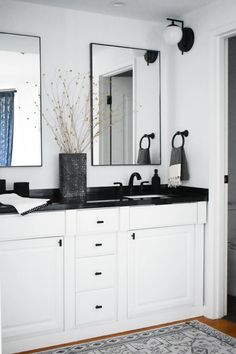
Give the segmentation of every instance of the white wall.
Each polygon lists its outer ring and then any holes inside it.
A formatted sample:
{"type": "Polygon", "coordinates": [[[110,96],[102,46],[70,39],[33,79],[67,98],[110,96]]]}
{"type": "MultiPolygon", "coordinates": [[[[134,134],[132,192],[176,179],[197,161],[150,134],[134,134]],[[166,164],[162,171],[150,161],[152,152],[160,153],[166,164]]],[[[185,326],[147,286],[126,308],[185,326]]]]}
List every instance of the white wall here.
{"type": "Polygon", "coordinates": [[[211,112],[211,105],[213,86],[212,67],[214,60],[211,55],[213,42],[212,35],[215,30],[226,25],[236,21],[236,0],[219,0],[199,10],[191,13],[185,17],[185,25],[193,28],[196,37],[194,46],[190,52],[183,55],[178,51],[173,59],[175,67],[173,74],[173,94],[174,98],[173,103],[173,118],[174,122],[173,127],[178,130],[189,129],[190,134],[186,141],[186,150],[189,163],[191,176],[190,181],[184,184],[204,187],[208,187],[209,171],[209,147],[210,135],[209,124],[211,112]]]}
{"type": "MultiPolygon", "coordinates": [[[[95,42],[162,50],[162,93],[163,97],[162,106],[162,164],[159,168],[163,183],[167,181],[167,166],[169,162],[169,152],[168,123],[167,100],[168,94],[167,90],[168,84],[171,80],[171,72],[168,68],[168,61],[166,52],[161,42],[162,26],[154,23],[86,13],[43,6],[19,3],[14,3],[9,0],[0,2],[0,31],[36,35],[42,36],[42,70],[48,75],[53,74],[56,68],[67,69],[71,68],[77,71],[84,72],[89,72],[89,42],[95,42]]],[[[49,131],[44,124],[43,129],[43,168],[0,168],[0,178],[6,178],[9,186],[15,181],[30,181],[30,188],[49,188],[58,186],[58,150],[49,131]]],[[[144,180],[151,179],[154,167],[147,166],[113,167],[90,167],[90,154],[88,154],[88,186],[105,185],[110,185],[116,180],[127,183],[129,175],[135,171],[140,172],[144,180]]]]}

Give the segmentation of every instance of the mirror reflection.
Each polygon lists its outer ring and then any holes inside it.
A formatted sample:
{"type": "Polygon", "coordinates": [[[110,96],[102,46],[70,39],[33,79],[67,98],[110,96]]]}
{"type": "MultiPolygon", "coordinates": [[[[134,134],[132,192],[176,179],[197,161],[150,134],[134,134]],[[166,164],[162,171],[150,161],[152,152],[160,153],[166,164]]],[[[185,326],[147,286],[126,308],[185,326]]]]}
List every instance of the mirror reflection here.
{"type": "Polygon", "coordinates": [[[40,38],[38,37],[0,33],[0,166],[4,167],[11,166],[41,166],[41,129],[40,96],[40,38]]]}
{"type": "Polygon", "coordinates": [[[161,160],[160,149],[160,52],[151,50],[123,47],[100,44],[91,44],[90,51],[91,49],[92,109],[92,132],[93,136],[92,153],[92,165],[111,165],[160,164],[161,160]]]}

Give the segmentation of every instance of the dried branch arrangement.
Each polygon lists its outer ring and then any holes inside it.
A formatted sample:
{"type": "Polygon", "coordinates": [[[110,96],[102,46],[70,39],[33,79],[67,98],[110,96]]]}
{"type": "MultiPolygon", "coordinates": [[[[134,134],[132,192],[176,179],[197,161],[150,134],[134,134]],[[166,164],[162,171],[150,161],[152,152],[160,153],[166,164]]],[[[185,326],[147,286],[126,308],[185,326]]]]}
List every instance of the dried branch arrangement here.
{"type": "MultiPolygon", "coordinates": [[[[97,112],[93,112],[92,128],[91,126],[90,111],[90,79],[88,74],[73,73],[73,70],[63,71],[59,69],[56,73],[55,78],[50,84],[46,93],[48,100],[48,107],[42,115],[52,132],[61,152],[66,153],[81,153],[86,151],[89,147],[91,143],[91,127],[93,130],[93,140],[106,128],[110,126],[110,122],[103,121],[99,103],[97,105],[97,112]]],[[[98,100],[97,96],[92,98],[94,101],[98,100]]],[[[46,78],[44,74],[44,82],[46,78]]]]}

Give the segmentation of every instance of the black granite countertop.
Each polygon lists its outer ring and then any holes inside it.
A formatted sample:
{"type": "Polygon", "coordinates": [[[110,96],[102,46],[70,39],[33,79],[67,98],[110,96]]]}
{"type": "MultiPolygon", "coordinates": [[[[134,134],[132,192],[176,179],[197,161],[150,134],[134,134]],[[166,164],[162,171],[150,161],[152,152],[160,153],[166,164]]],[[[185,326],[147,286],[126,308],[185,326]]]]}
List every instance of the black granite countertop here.
{"type": "MultiPolygon", "coordinates": [[[[77,200],[62,200],[60,197],[60,193],[58,189],[40,189],[30,191],[30,197],[35,198],[46,198],[50,199],[49,204],[39,211],[51,211],[68,210],[89,208],[112,207],[147,205],[157,205],[181,203],[187,203],[203,201],[208,201],[208,189],[189,187],[168,188],[166,185],[162,185],[159,193],[162,197],[148,197],[148,195],[154,194],[151,189],[151,186],[145,186],[142,197],[133,200],[128,198],[128,187],[123,187],[123,196],[127,196],[127,198],[121,197],[119,187],[92,187],[87,189],[87,198],[86,202],[82,203],[77,200]]],[[[16,213],[15,207],[0,205],[0,214],[11,213],[16,213]]],[[[139,185],[134,187],[134,195],[140,195],[139,185]]]]}

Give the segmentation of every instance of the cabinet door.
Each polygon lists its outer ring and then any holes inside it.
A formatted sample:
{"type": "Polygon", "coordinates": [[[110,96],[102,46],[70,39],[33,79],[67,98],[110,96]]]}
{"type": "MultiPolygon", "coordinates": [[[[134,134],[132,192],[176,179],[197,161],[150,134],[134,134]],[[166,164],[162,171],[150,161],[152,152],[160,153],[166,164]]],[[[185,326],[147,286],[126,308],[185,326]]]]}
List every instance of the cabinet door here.
{"type": "Polygon", "coordinates": [[[194,301],[194,257],[195,255],[194,226],[173,227],[153,229],[139,230],[134,233],[130,232],[128,242],[128,317],[140,314],[148,313],[193,303],[194,301]]]}
{"type": "Polygon", "coordinates": [[[59,330],[63,328],[63,248],[59,238],[55,237],[50,238],[0,242],[0,277],[2,300],[2,316],[3,336],[4,338],[22,335],[27,335],[59,330]]]}

